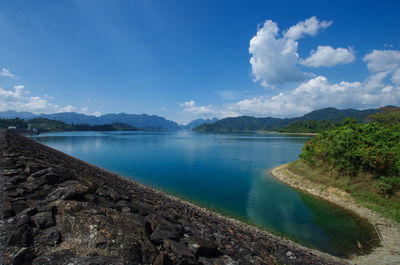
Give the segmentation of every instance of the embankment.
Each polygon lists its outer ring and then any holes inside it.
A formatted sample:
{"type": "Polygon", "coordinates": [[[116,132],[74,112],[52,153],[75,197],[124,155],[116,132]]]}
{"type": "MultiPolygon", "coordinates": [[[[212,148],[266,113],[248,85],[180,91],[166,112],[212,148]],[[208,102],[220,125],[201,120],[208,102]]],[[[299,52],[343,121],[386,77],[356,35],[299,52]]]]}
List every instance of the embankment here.
{"type": "Polygon", "coordinates": [[[341,260],[326,254],[305,248],[288,240],[278,237],[186,202],[79,160],[14,133],[2,131],[0,136],[1,162],[0,179],[1,183],[0,200],[1,205],[0,224],[0,264],[204,264],[344,264],[341,260]]]}
{"type": "Polygon", "coordinates": [[[366,265],[385,264],[389,265],[394,264],[400,264],[400,225],[386,218],[379,214],[360,205],[346,192],[334,187],[329,187],[312,182],[305,177],[291,172],[289,168],[290,163],[279,166],[271,171],[271,174],[279,180],[292,187],[306,192],[335,204],[343,208],[351,211],[363,218],[367,219],[375,228],[378,235],[381,241],[382,246],[377,248],[371,253],[367,255],[358,256],[348,261],[352,264],[364,264],[366,265]]]}

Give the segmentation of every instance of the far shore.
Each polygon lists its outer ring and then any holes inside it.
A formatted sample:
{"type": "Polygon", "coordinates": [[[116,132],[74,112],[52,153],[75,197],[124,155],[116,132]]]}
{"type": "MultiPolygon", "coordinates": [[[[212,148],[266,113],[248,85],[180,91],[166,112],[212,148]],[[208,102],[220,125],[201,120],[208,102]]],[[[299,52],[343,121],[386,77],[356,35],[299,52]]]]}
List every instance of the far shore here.
{"type": "Polygon", "coordinates": [[[256,131],[260,134],[267,134],[274,133],[288,135],[308,135],[313,136],[318,135],[318,133],[304,132],[289,133],[287,132],[270,131],[269,131],[256,131]]]}
{"type": "Polygon", "coordinates": [[[354,257],[349,259],[348,262],[352,264],[364,264],[368,265],[381,264],[400,264],[400,225],[389,219],[365,207],[360,205],[352,198],[350,194],[335,187],[328,187],[311,181],[302,176],[295,174],[289,170],[289,163],[274,168],[270,171],[271,175],[278,179],[280,181],[292,187],[306,192],[314,196],[321,198],[350,211],[367,220],[373,225],[381,241],[381,246],[374,249],[370,254],[354,257]]]}

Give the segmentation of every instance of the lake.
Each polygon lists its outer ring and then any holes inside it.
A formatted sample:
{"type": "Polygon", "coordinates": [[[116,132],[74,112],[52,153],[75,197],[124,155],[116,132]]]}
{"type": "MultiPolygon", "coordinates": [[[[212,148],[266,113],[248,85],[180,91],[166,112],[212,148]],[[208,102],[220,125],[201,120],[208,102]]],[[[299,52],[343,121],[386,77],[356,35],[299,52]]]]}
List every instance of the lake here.
{"type": "Polygon", "coordinates": [[[277,166],[297,159],[305,142],[309,140],[308,136],[293,136],[278,134],[205,134],[186,131],[164,132],[140,132],[68,132],[43,134],[33,137],[35,140],[83,160],[142,183],[153,186],[173,195],[192,201],[199,205],[213,209],[225,215],[233,217],[271,232],[291,239],[304,245],[339,256],[348,256],[354,253],[360,253],[357,241],[362,244],[364,251],[368,252],[377,242],[376,234],[368,223],[344,210],[304,193],[293,189],[279,182],[269,174],[269,170],[277,166]]]}

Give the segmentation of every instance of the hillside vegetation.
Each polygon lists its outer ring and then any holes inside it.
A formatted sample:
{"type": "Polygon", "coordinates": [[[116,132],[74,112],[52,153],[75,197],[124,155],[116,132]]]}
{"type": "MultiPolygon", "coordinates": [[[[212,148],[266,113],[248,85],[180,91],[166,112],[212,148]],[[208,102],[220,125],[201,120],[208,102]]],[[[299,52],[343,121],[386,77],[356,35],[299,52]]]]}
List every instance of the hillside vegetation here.
{"type": "Polygon", "coordinates": [[[312,120],[310,121],[297,121],[289,124],[285,127],[281,129],[278,129],[278,132],[291,133],[319,133],[324,131],[331,130],[340,126],[341,124],[340,122],[323,120],[323,121],[312,120]]]}
{"type": "MultiPolygon", "coordinates": [[[[288,132],[318,132],[328,125],[327,122],[341,122],[346,118],[349,117],[356,119],[357,121],[364,122],[369,115],[375,114],[379,111],[375,109],[359,110],[351,109],[339,110],[335,108],[326,108],[324,109],[316,110],[300,117],[290,118],[271,118],[273,117],[260,118],[245,116],[230,118],[225,118],[210,124],[203,124],[193,129],[194,131],[203,132],[231,132],[246,131],[269,130],[276,130],[283,129],[294,122],[295,124],[288,128],[288,132]],[[305,124],[295,123],[301,121],[316,121],[315,125],[308,128],[306,127],[312,123],[303,123],[305,124]],[[294,131],[295,128],[303,130],[301,131],[294,131]],[[314,127],[317,131],[313,131],[314,127]]],[[[333,123],[332,123],[329,128],[330,129],[335,127],[333,123]]]]}
{"type": "Polygon", "coordinates": [[[314,137],[303,146],[303,151],[298,162],[291,166],[291,170],[313,179],[315,181],[342,188],[351,193],[359,202],[400,222],[400,109],[390,111],[383,109],[381,113],[370,116],[371,123],[358,123],[353,119],[346,119],[341,126],[329,131],[324,132],[314,137]]]}
{"type": "Polygon", "coordinates": [[[61,121],[56,120],[52,120],[44,118],[37,118],[31,119],[26,121],[18,118],[13,119],[0,119],[0,128],[7,128],[10,126],[14,126],[19,129],[27,129],[29,124],[32,128],[36,128],[40,133],[47,132],[72,131],[134,131],[139,129],[127,124],[116,122],[109,124],[100,125],[80,124],[68,124],[61,121]]]}

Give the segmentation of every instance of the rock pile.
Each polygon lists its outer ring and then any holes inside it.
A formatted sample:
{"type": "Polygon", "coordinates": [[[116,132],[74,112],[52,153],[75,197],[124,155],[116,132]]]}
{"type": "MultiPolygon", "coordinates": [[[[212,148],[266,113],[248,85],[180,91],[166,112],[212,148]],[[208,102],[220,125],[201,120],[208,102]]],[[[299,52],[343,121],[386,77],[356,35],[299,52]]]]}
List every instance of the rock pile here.
{"type": "Polygon", "coordinates": [[[152,188],[142,185],[79,160],[11,132],[3,131],[0,137],[0,190],[0,264],[115,264],[279,264],[335,264],[343,262],[326,254],[304,248],[287,240],[269,234],[167,195],[152,188]]]}

